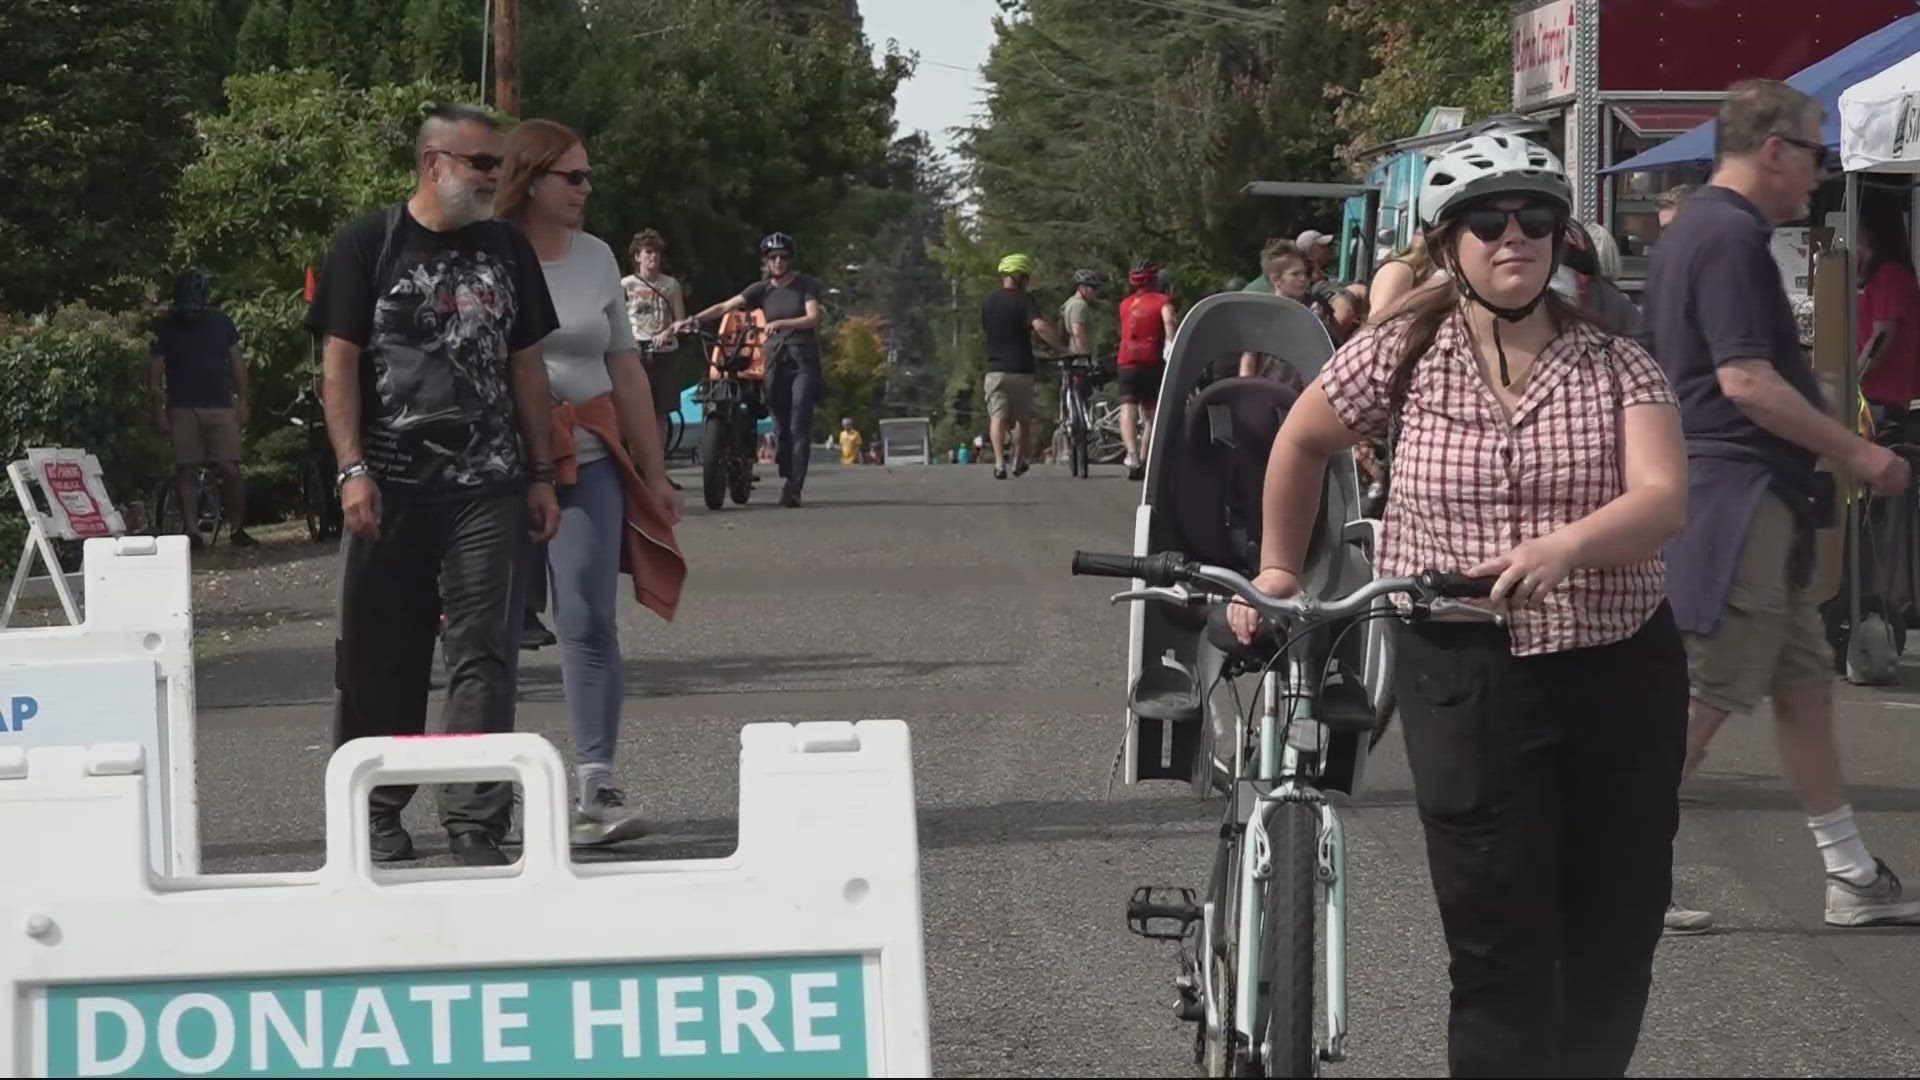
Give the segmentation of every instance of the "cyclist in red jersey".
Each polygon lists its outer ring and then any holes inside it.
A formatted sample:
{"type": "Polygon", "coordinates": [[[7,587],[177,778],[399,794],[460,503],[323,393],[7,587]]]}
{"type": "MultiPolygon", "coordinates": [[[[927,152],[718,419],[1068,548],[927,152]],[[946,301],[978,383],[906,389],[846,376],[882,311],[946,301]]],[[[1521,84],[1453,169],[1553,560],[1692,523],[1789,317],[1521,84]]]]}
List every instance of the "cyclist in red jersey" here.
{"type": "Polygon", "coordinates": [[[1158,287],[1159,266],[1151,261],[1140,261],[1130,269],[1128,279],[1133,291],[1119,303],[1120,340],[1118,381],[1121,404],[1121,428],[1129,479],[1138,480],[1144,476],[1146,457],[1157,399],[1165,365],[1165,347],[1175,333],[1177,321],[1171,298],[1158,287]]]}

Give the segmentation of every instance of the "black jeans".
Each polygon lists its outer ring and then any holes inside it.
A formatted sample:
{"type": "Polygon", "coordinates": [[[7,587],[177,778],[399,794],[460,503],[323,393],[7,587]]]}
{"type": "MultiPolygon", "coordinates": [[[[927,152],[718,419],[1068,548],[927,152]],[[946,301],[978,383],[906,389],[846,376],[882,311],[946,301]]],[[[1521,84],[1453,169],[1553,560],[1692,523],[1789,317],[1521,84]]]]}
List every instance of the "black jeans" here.
{"type": "Polygon", "coordinates": [[[1400,630],[1396,685],[1433,881],[1451,958],[1450,1070],[1454,1076],[1623,1076],[1636,1047],[1668,898],[1689,693],[1682,640],[1664,604],[1634,636],[1615,644],[1528,657],[1511,656],[1506,630],[1478,624],[1432,624],[1400,630]]]}
{"type": "MultiPolygon", "coordinates": [[[[449,674],[443,724],[450,735],[513,730],[513,671],[518,646],[509,630],[517,625],[515,567],[526,528],[525,495],[516,493],[459,501],[384,506],[379,539],[371,542],[349,533],[342,544],[340,635],[336,645],[334,738],[336,747],[361,736],[423,735],[435,636],[443,610],[447,620],[440,640],[449,674]]],[[[503,836],[510,816],[511,785],[501,782],[449,784],[441,792],[441,817],[449,834],[480,830],[503,836]]],[[[370,802],[375,820],[397,818],[414,793],[413,785],[377,787],[370,802]]]]}
{"type": "Polygon", "coordinates": [[[769,400],[772,422],[776,439],[776,459],[781,475],[786,478],[785,491],[798,494],[803,486],[810,461],[812,424],[815,407],[824,390],[824,377],[818,360],[797,362],[783,358],[777,362],[770,379],[769,400]]]}

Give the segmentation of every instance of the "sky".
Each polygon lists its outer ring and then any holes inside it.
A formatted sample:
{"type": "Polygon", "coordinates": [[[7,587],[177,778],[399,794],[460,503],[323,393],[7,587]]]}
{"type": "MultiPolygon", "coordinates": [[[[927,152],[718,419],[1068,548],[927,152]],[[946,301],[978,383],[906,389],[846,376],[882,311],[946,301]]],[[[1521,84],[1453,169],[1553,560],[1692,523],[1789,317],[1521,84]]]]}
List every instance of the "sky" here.
{"type": "Polygon", "coordinates": [[[947,128],[969,124],[983,107],[983,89],[977,68],[984,62],[994,38],[992,19],[998,8],[993,0],[861,0],[860,9],[866,34],[877,50],[884,50],[889,38],[896,40],[902,52],[918,52],[921,61],[916,75],[897,92],[896,118],[900,135],[923,129],[943,151],[953,145],[947,128]]]}

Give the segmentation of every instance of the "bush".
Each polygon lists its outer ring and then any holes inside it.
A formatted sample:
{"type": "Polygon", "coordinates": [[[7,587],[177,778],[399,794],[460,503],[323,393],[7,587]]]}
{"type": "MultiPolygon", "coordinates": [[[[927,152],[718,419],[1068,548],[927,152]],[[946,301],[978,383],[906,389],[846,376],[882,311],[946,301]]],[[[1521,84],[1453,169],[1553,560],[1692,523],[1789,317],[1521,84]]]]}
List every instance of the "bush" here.
{"type": "MultiPolygon", "coordinates": [[[[169,470],[168,448],[152,421],[153,412],[145,381],[147,348],[144,318],[135,312],[109,313],[72,305],[34,322],[0,321],[0,461],[19,461],[28,447],[79,447],[94,453],[101,462],[111,496],[124,513],[140,503],[169,470]]],[[[0,514],[0,553],[16,550],[26,525],[17,511],[0,514]]]]}

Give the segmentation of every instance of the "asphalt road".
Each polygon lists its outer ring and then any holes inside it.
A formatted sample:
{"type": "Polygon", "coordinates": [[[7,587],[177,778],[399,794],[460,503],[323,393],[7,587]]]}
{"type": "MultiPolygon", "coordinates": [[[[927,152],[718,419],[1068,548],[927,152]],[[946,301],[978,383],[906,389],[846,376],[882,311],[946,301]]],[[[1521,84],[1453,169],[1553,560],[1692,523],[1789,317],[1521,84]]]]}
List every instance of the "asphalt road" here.
{"type": "MultiPolygon", "coordinates": [[[[1190,1062],[1191,1030],[1172,1017],[1173,949],[1127,934],[1121,907],[1135,884],[1202,884],[1216,811],[1171,784],[1108,788],[1122,727],[1123,613],[1104,604],[1108,582],[1070,578],[1065,569],[1075,546],[1124,548],[1137,489],[1110,469],[1082,482],[1053,467],[997,483],[985,467],[816,469],[803,511],[778,509],[767,486],[747,507],[691,511],[679,534],[694,568],[680,617],[670,625],[629,604],[621,620],[629,700],[619,766],[625,784],[663,830],[621,853],[636,859],[724,854],[732,845],[738,727],[757,720],[904,718],[914,735],[934,1064],[942,1075],[1181,1075],[1190,1062]]],[[[1677,868],[1685,899],[1718,913],[1719,933],[1663,943],[1636,1073],[1647,1075],[1913,1075],[1920,1061],[1920,929],[1839,932],[1822,928],[1820,860],[1775,760],[1765,719],[1730,722],[1684,812],[1677,868]]],[[[195,579],[203,657],[198,674],[204,856],[211,871],[309,868],[319,864],[331,628],[331,554],[316,545],[283,543],[207,561],[195,579]]],[[[1445,960],[1398,737],[1370,765],[1371,789],[1350,809],[1352,1056],[1333,1076],[1431,1075],[1444,1071],[1445,960]]],[[[1920,886],[1919,692],[1845,688],[1841,724],[1854,801],[1870,846],[1920,886]]],[[[520,723],[570,749],[555,649],[527,655],[520,723]]],[[[412,820],[424,850],[445,850],[419,805],[412,820]]]]}

